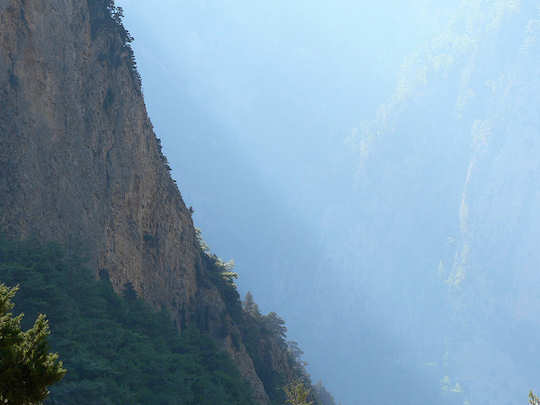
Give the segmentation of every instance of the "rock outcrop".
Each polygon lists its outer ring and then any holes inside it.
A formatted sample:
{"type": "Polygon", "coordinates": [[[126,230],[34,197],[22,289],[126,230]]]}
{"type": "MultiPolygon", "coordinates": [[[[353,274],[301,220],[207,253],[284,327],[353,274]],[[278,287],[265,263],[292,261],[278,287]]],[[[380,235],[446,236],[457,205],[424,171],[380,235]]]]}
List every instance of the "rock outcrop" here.
{"type": "Polygon", "coordinates": [[[214,336],[232,356],[244,377],[251,383],[256,403],[267,404],[269,400],[244,344],[235,337],[241,335],[220,291],[210,279],[208,265],[200,248],[191,217],[173,180],[147,114],[129,42],[129,35],[123,28],[117,11],[108,0],[0,0],[0,232],[13,238],[36,238],[59,241],[69,246],[79,244],[86,248],[96,273],[106,272],[116,290],[121,291],[126,283],[131,283],[140,296],[157,308],[165,308],[173,315],[180,330],[191,323],[214,336]]]}

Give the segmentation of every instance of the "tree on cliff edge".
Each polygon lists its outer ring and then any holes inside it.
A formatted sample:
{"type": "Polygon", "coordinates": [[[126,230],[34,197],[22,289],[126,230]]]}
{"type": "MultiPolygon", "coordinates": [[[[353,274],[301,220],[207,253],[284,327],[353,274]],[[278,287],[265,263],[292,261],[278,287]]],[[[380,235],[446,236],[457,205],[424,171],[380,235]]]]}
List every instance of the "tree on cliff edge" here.
{"type": "Polygon", "coordinates": [[[47,387],[61,380],[66,372],[56,354],[49,353],[47,338],[50,333],[47,318],[43,315],[39,315],[32,328],[24,332],[20,325],[23,315],[13,317],[10,312],[14,305],[11,301],[17,292],[17,287],[11,288],[0,283],[0,403],[11,405],[29,405],[39,403],[47,397],[48,393],[47,387]]]}

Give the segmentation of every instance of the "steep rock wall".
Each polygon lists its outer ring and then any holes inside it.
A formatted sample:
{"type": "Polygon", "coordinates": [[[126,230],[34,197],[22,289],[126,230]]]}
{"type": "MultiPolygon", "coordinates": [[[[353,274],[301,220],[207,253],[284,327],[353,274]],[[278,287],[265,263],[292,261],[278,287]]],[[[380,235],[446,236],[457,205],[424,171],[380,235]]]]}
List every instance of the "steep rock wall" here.
{"type": "Polygon", "coordinates": [[[208,279],[207,269],[197,241],[191,217],[169,172],[146,111],[136,72],[132,67],[131,52],[125,43],[125,33],[110,15],[105,0],[0,0],[0,232],[15,238],[33,237],[60,241],[68,245],[81,244],[87,248],[96,272],[106,271],[115,289],[120,291],[126,283],[131,283],[139,294],[156,308],[166,308],[173,314],[180,329],[191,322],[220,339],[252,386],[256,403],[268,403],[268,398],[242,342],[233,344],[231,336],[240,335],[220,293],[208,279]]]}

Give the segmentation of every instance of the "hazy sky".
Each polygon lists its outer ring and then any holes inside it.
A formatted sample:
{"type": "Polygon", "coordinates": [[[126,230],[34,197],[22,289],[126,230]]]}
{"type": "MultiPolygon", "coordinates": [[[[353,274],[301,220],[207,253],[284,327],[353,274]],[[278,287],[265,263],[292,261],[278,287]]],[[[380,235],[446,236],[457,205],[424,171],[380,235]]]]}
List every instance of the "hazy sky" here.
{"type": "MultiPolygon", "coordinates": [[[[328,253],[328,242],[341,243],[340,226],[356,222],[350,215],[359,197],[351,193],[357,157],[347,151],[346,141],[365,121],[374,119],[377,109],[395,90],[398,74],[406,56],[427,42],[446,22],[446,11],[437,2],[388,0],[376,2],[342,1],[173,1],[147,2],[124,0],[117,3],[125,8],[126,25],[135,38],[134,44],[148,110],[187,203],[195,207],[195,219],[212,248],[225,259],[234,258],[240,275],[240,291],[252,290],[263,311],[276,311],[287,320],[290,337],[301,342],[315,380],[322,378],[338,399],[353,405],[362,373],[385,374],[370,367],[355,371],[354,364],[366,357],[361,342],[381,341],[379,329],[364,318],[371,307],[358,283],[364,278],[352,264],[343,256],[358,249],[358,241],[348,241],[341,251],[328,253]],[[350,350],[327,353],[329,340],[350,350]],[[358,328],[370,329],[368,337],[356,336],[358,328]],[[351,324],[338,331],[337,319],[351,324]]],[[[383,345],[379,352],[392,353],[394,349],[383,345]]],[[[377,362],[376,356],[366,362],[377,362]]]]}
{"type": "MultiPolygon", "coordinates": [[[[345,140],[365,121],[373,119],[379,105],[389,97],[397,83],[397,74],[407,55],[426,43],[447,21],[446,12],[453,7],[452,2],[445,2],[446,9],[437,1],[419,0],[413,1],[385,0],[377,2],[341,1],[176,1],[144,2],[124,0],[117,3],[125,8],[127,25],[136,39],[134,44],[150,115],[174,169],[181,168],[180,150],[186,147],[185,137],[207,137],[203,142],[227,142],[242,159],[250,164],[258,179],[280,203],[304,216],[308,223],[313,213],[304,209],[316,193],[330,195],[341,182],[350,185],[351,179],[339,175],[342,169],[350,176],[350,164],[342,154],[345,140]],[[182,121],[199,121],[199,127],[182,128],[182,121]]],[[[175,173],[183,189],[183,196],[199,210],[203,209],[183,180],[187,174],[176,169],[175,173]]],[[[212,234],[205,224],[203,231],[212,234]]]]}
{"type": "MultiPolygon", "coordinates": [[[[148,109],[186,203],[195,207],[195,220],[212,249],[225,259],[236,259],[241,293],[251,290],[263,311],[277,311],[287,322],[290,337],[300,342],[314,380],[321,378],[342,404],[390,404],[397,395],[404,404],[448,404],[504,403],[500,392],[524,392],[532,377],[517,377],[529,352],[505,352],[508,323],[493,321],[493,329],[480,322],[490,313],[512,313],[513,298],[496,303],[505,286],[504,269],[491,279],[486,269],[511,268],[512,262],[536,266],[533,253],[520,261],[495,246],[516,246],[518,238],[503,223],[525,224],[522,217],[510,218],[508,201],[492,202],[494,196],[511,194],[524,208],[531,185],[521,168],[534,166],[534,153],[521,150],[519,160],[503,133],[514,126],[516,137],[529,131],[515,124],[524,120],[504,105],[504,97],[514,97],[511,104],[522,106],[524,88],[540,88],[517,80],[521,77],[535,77],[534,64],[523,55],[524,42],[532,50],[540,22],[535,22],[535,2],[522,0],[416,1],[259,1],[205,0],[147,2],[122,0],[128,28],[135,38],[134,46],[148,109]],[[467,289],[459,293],[448,288],[468,270],[467,289]],[[478,401],[482,391],[489,392],[495,402],[478,401]],[[523,187],[506,191],[522,175],[523,187]],[[484,312],[462,310],[473,303],[484,312]],[[449,24],[459,8],[460,18],[449,24]]],[[[516,226],[513,232],[534,238],[531,230],[516,226]]]]}

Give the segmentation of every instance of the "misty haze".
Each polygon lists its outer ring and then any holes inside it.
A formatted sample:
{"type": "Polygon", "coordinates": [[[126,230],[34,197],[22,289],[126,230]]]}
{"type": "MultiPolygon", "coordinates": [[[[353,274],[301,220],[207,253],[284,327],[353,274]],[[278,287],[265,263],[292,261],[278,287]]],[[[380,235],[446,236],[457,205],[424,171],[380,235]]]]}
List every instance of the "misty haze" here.
{"type": "MultiPolygon", "coordinates": [[[[51,385],[45,404],[87,404],[422,405],[539,405],[540,357],[540,3],[530,0],[291,1],[167,0],[59,0],[43,1],[0,0],[0,287],[20,285],[13,314],[25,313],[24,329],[31,328],[38,313],[47,313],[51,325],[50,348],[63,362],[65,376],[51,385]]],[[[8,390],[9,364],[0,357],[0,397],[20,405],[8,390]]]]}

